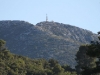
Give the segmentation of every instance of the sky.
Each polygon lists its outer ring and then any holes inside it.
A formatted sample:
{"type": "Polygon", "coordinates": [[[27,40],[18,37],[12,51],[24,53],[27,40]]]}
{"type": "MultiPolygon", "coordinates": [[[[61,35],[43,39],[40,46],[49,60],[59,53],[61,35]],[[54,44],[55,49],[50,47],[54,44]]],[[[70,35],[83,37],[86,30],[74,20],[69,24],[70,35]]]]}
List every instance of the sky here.
{"type": "Polygon", "coordinates": [[[0,0],[0,21],[3,20],[21,20],[26,21],[35,25],[38,23],[46,20],[46,13],[48,17],[48,21],[52,21],[61,23],[65,24],[69,24],[75,26],[85,29],[86,29],[93,32],[94,33],[98,33],[96,32],[100,31],[100,0],[0,0]]]}

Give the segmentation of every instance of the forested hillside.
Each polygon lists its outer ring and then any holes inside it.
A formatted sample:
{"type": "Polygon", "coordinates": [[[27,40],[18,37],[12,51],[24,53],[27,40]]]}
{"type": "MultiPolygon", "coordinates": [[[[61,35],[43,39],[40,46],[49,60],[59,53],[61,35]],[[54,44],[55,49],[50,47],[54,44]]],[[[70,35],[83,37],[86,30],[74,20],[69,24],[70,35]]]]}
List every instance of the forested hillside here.
{"type": "Polygon", "coordinates": [[[76,63],[75,60],[75,55],[77,52],[80,45],[88,43],[92,40],[97,40],[97,35],[93,33],[90,31],[80,28],[66,24],[55,22],[42,22],[38,23],[35,25],[29,23],[24,21],[0,21],[0,39],[3,39],[8,42],[7,43],[6,45],[9,50],[13,53],[26,56],[33,58],[43,58],[48,59],[53,58],[57,60],[62,64],[67,64],[71,66],[72,67],[74,67],[76,63]]]}
{"type": "Polygon", "coordinates": [[[48,61],[44,59],[30,59],[30,58],[17,55],[13,54],[8,50],[7,49],[5,46],[5,42],[4,40],[0,40],[0,75],[76,75],[75,70],[70,68],[69,66],[65,65],[61,66],[57,61],[53,59],[49,59],[48,61]]]}

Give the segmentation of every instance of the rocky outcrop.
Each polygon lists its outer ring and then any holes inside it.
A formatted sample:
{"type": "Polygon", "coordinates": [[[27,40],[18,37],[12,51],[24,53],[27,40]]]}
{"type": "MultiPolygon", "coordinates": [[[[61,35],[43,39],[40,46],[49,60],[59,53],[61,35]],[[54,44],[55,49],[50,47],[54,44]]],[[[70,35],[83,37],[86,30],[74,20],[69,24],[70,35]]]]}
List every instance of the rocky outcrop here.
{"type": "Polygon", "coordinates": [[[84,29],[69,25],[61,23],[55,22],[42,22],[38,23],[35,25],[29,23],[24,21],[0,21],[0,38],[5,40],[7,42],[7,46],[10,51],[16,54],[27,56],[33,58],[44,58],[48,59],[53,58],[59,61],[60,63],[65,64],[65,63],[71,65],[72,67],[76,64],[74,59],[75,57],[76,52],[77,52],[80,45],[82,44],[86,44],[90,42],[92,40],[97,40],[97,35],[93,33],[90,31],[84,29]]]}

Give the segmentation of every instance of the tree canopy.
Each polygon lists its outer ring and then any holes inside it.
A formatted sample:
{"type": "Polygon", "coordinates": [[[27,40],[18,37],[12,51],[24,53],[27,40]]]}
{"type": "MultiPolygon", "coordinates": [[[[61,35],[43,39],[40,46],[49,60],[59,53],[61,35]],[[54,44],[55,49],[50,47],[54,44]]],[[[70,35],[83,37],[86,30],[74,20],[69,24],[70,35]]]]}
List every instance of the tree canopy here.
{"type": "MultiPolygon", "coordinates": [[[[79,50],[76,55],[76,60],[78,65],[76,66],[76,70],[79,74],[86,75],[96,75],[100,74],[100,41],[93,41],[91,41],[91,43],[87,45],[81,46],[80,46],[79,50]]],[[[98,32],[98,34],[99,36],[98,35],[99,40],[100,40],[100,32],[98,32]]]]}
{"type": "MultiPolygon", "coordinates": [[[[48,60],[48,61],[44,59],[30,59],[30,58],[18,55],[16,55],[12,53],[8,50],[7,50],[5,46],[5,49],[1,50],[0,51],[0,75],[75,75],[77,74],[73,71],[67,70],[67,66],[66,66],[59,65],[61,64],[57,63],[59,62],[53,59],[48,60]],[[66,71],[65,68],[65,67],[66,67],[66,71]]],[[[1,40],[0,41],[0,49],[5,45],[5,41],[1,40]]]]}

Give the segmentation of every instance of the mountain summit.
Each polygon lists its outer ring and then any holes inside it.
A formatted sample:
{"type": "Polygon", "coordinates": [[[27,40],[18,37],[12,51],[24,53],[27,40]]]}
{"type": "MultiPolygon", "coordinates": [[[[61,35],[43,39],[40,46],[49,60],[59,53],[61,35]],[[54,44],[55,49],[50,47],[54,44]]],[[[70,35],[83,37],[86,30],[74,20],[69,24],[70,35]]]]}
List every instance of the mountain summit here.
{"type": "Polygon", "coordinates": [[[93,33],[90,31],[80,28],[66,24],[55,22],[50,22],[46,21],[38,23],[35,25],[29,23],[24,21],[0,21],[0,38],[5,40],[7,42],[7,46],[10,51],[16,54],[27,56],[33,58],[44,58],[48,59],[53,58],[57,60],[62,64],[68,64],[73,67],[73,65],[75,65],[76,64],[74,59],[75,57],[76,52],[77,52],[80,45],[88,43],[92,40],[97,40],[97,35],[93,33]]]}

